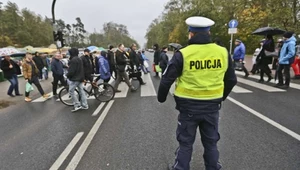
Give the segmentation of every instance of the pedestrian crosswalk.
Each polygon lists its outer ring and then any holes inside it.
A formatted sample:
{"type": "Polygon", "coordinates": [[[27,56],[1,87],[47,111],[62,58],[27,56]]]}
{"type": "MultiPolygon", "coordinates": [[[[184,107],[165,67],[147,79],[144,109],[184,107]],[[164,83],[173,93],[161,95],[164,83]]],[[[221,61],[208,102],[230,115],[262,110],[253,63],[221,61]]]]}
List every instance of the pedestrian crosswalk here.
{"type": "Polygon", "coordinates": [[[254,93],[251,91],[246,89],[239,86],[235,86],[232,91],[232,92],[237,93],[254,93]]]}
{"type": "MultiPolygon", "coordinates": [[[[237,81],[238,79],[238,84],[233,88],[232,93],[241,94],[248,94],[255,93],[255,89],[266,92],[271,93],[278,93],[287,92],[287,90],[280,89],[272,86],[276,83],[275,81],[267,84],[261,84],[254,80],[259,80],[259,76],[255,75],[251,75],[249,79],[244,78],[240,77],[244,75],[242,74],[244,73],[236,71],[236,75],[238,75],[237,81]]],[[[157,96],[157,92],[152,79],[151,74],[144,74],[142,77],[143,79],[147,84],[140,87],[140,97],[150,97],[157,96]]],[[[125,82],[121,82],[119,86],[120,93],[116,93],[115,97],[116,99],[121,98],[126,98],[128,95],[130,90],[125,82]]],[[[291,83],[290,87],[294,89],[300,90],[300,86],[299,84],[291,83]]],[[[44,102],[47,100],[42,97],[39,98],[32,101],[35,103],[44,102]]],[[[171,86],[170,91],[169,91],[171,95],[173,95],[175,90],[175,83],[171,86]]],[[[95,96],[90,96],[89,95],[88,100],[95,100],[95,96]]],[[[108,83],[113,84],[114,84],[114,80],[113,79],[108,83]]],[[[52,93],[50,93],[49,92],[50,98],[54,98],[53,97],[52,93]]],[[[55,100],[59,102],[59,99],[55,100]]],[[[161,74],[159,76],[161,79],[161,74]]],[[[61,88],[57,90],[59,91],[61,88]]],[[[88,88],[90,87],[85,87],[88,88]]]]}

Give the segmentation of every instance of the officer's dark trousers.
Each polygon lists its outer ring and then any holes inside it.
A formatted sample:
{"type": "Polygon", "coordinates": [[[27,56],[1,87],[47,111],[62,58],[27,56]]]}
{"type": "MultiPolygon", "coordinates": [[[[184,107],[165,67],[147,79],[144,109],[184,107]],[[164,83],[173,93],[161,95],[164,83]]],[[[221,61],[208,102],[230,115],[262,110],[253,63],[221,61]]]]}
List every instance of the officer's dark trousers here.
{"type": "Polygon", "coordinates": [[[220,138],[218,131],[219,114],[218,110],[216,113],[210,114],[189,115],[183,111],[181,111],[178,117],[177,139],[179,143],[179,147],[176,152],[176,158],[175,163],[173,166],[175,170],[190,170],[190,163],[193,150],[193,146],[196,136],[197,128],[199,128],[202,142],[204,148],[204,152],[203,156],[205,163],[206,170],[218,170],[222,167],[218,164],[219,156],[219,152],[217,148],[217,143],[220,138]]]}

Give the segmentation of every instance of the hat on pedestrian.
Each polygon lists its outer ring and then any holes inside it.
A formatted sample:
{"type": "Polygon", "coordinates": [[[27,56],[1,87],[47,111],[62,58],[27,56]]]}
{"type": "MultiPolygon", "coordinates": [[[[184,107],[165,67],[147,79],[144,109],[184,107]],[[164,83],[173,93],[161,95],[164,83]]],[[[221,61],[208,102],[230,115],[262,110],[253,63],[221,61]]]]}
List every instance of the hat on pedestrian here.
{"type": "Polygon", "coordinates": [[[216,23],[214,21],[208,18],[199,16],[195,16],[187,18],[185,22],[186,22],[186,23],[189,27],[189,32],[196,32],[209,31],[211,26],[212,26],[216,23]]]}
{"type": "Polygon", "coordinates": [[[239,39],[234,40],[237,42],[241,42],[239,43],[243,42],[239,39]]]}
{"type": "Polygon", "coordinates": [[[288,31],[284,33],[283,36],[285,38],[291,38],[293,36],[294,32],[290,31],[288,31]]]}
{"type": "Polygon", "coordinates": [[[84,52],[86,52],[90,53],[90,50],[89,49],[85,49],[84,52]]]}

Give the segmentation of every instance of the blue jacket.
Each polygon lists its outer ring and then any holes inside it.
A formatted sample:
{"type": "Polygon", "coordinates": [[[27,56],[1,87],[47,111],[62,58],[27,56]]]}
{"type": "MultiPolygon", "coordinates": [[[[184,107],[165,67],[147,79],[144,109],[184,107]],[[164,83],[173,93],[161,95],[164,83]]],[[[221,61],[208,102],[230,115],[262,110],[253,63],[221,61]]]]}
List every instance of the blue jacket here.
{"type": "Polygon", "coordinates": [[[109,63],[107,59],[105,57],[101,56],[100,55],[98,62],[99,68],[100,78],[104,80],[109,79],[111,76],[109,63]]]}
{"type": "Polygon", "coordinates": [[[235,60],[239,60],[242,59],[243,61],[246,53],[246,48],[244,44],[243,43],[239,43],[241,44],[237,46],[236,47],[234,50],[233,59],[235,60]]]}
{"type": "Polygon", "coordinates": [[[293,64],[290,62],[292,62],[291,60],[294,56],[295,58],[295,49],[296,43],[296,39],[294,36],[284,42],[283,46],[280,53],[279,64],[293,64]]]}

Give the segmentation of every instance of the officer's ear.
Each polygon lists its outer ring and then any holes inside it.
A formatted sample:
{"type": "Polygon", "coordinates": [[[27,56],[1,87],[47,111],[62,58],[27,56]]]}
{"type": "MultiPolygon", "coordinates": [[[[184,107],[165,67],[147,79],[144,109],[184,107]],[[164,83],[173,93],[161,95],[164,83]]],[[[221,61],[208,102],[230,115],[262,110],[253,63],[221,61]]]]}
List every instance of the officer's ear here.
{"type": "Polygon", "coordinates": [[[195,33],[191,32],[189,32],[189,39],[191,39],[194,35],[195,37],[195,33]]]}

